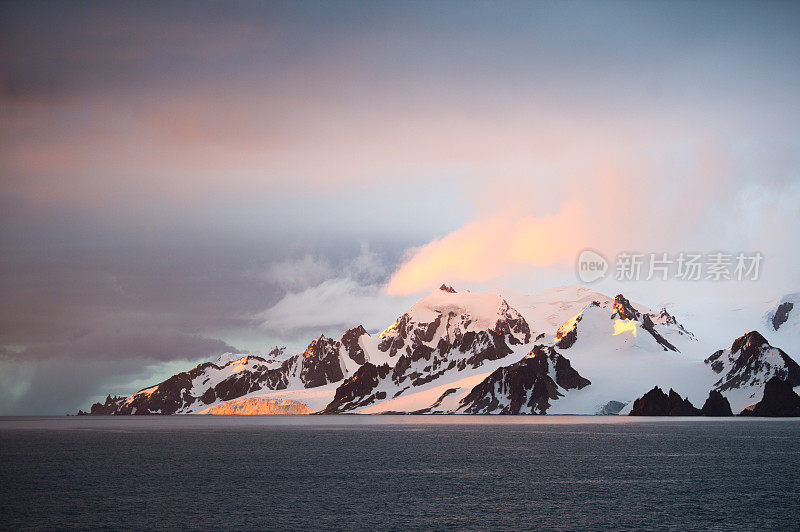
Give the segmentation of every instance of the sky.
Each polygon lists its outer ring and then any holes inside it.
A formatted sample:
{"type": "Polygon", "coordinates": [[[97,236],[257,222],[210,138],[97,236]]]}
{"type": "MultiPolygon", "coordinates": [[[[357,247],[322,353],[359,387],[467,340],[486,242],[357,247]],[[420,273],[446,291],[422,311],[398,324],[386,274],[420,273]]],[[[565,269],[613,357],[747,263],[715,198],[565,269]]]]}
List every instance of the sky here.
{"type": "Polygon", "coordinates": [[[424,293],[446,282],[459,288],[533,291],[576,282],[575,259],[587,247],[611,259],[621,252],[760,252],[764,255],[762,276],[754,282],[602,281],[593,287],[608,293],[623,290],[645,304],[730,308],[800,290],[800,4],[786,2],[439,2],[375,2],[207,3],[3,2],[0,10],[0,415],[72,413],[109,393],[128,394],[224,352],[266,351],[277,344],[297,353],[318,334],[336,335],[362,322],[369,331],[382,330],[424,293]]]}

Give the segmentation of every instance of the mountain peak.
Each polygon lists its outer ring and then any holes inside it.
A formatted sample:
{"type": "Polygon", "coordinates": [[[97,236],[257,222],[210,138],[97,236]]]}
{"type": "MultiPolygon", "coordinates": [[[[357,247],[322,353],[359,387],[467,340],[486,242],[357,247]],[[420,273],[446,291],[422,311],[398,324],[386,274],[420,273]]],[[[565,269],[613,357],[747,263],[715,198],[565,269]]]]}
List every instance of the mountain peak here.
{"type": "Polygon", "coordinates": [[[217,358],[214,364],[220,367],[223,367],[242,358],[246,357],[249,353],[233,353],[229,352],[221,355],[217,358]]]}
{"type": "Polygon", "coordinates": [[[451,286],[444,284],[442,284],[439,288],[439,290],[450,293],[456,293],[456,290],[451,286]]]}
{"type": "Polygon", "coordinates": [[[753,355],[755,350],[766,344],[769,347],[771,347],[766,339],[759,332],[754,330],[747,333],[736,339],[733,343],[731,348],[733,352],[740,352],[745,351],[749,354],[753,355]]]}
{"type": "Polygon", "coordinates": [[[478,414],[518,414],[522,413],[537,414],[545,414],[555,401],[564,396],[566,391],[574,389],[581,389],[592,384],[589,380],[580,375],[571,365],[570,361],[558,353],[552,346],[536,345],[528,355],[516,363],[498,368],[468,393],[461,401],[459,409],[465,413],[478,414]]]}
{"type": "MultiPolygon", "coordinates": [[[[439,289],[432,292],[415,303],[398,321],[402,320],[421,324],[435,322],[441,315],[444,319],[450,316],[463,317],[469,329],[488,329],[493,328],[498,320],[510,312],[516,314],[514,309],[509,310],[509,305],[502,297],[491,292],[471,292],[464,290],[459,292],[439,289]]],[[[390,326],[384,333],[392,329],[390,326]]]]}
{"type": "Polygon", "coordinates": [[[733,415],[729,401],[718,390],[710,390],[708,398],[701,409],[701,415],[718,417],[731,416],[733,415]]]}
{"type": "MultiPolygon", "coordinates": [[[[615,298],[613,306],[614,312],[620,319],[633,320],[638,320],[640,313],[633,306],[628,299],[621,294],[617,294],[615,298]]],[[[612,315],[612,318],[617,316],[612,315]]]]}
{"type": "Polygon", "coordinates": [[[272,349],[271,349],[267,355],[267,359],[276,359],[281,357],[285,354],[286,348],[285,346],[280,347],[276,346],[272,349]]]}
{"type": "Polygon", "coordinates": [[[659,323],[674,325],[678,323],[675,317],[669,313],[664,306],[660,311],[655,317],[658,319],[659,323]]]}
{"type": "MultiPolygon", "coordinates": [[[[715,383],[714,388],[719,391],[741,390],[745,400],[752,399],[757,392],[761,390],[766,382],[776,376],[789,381],[792,386],[800,385],[800,366],[792,358],[779,348],[771,346],[765,338],[757,331],[750,331],[735,340],[730,348],[717,351],[705,359],[705,363],[710,365],[711,369],[720,376],[719,380],[715,383]]],[[[731,406],[742,408],[739,404],[731,406]]]]}
{"type": "Polygon", "coordinates": [[[346,331],[342,336],[343,338],[352,336],[359,337],[362,335],[367,334],[367,332],[362,324],[352,328],[346,331]]]}

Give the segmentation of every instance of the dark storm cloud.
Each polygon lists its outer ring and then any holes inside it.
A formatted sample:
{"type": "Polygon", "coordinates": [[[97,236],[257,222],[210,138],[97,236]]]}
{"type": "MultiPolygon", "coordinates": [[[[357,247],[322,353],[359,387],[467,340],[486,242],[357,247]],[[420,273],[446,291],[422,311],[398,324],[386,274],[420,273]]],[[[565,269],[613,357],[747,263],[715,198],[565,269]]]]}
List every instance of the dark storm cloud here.
{"type": "Polygon", "coordinates": [[[152,328],[134,328],[128,329],[121,328],[88,332],[74,337],[48,343],[32,345],[19,352],[6,349],[0,356],[8,361],[25,362],[51,362],[53,358],[66,357],[89,362],[99,360],[124,360],[145,363],[164,362],[178,359],[183,360],[205,359],[229,352],[240,352],[237,348],[231,346],[221,340],[186,334],[175,331],[152,328]]]}
{"type": "MultiPolygon", "coordinates": [[[[118,226],[119,222],[101,227],[73,215],[45,215],[32,220],[30,214],[17,213],[1,231],[4,255],[0,258],[0,291],[4,296],[0,311],[0,414],[72,414],[105,394],[129,394],[222,353],[265,348],[295,340],[300,345],[323,330],[311,327],[307,337],[281,337],[282,330],[263,330],[255,315],[279,301],[288,289],[314,284],[328,276],[340,276],[359,253],[359,245],[294,238],[294,243],[257,235],[245,238],[204,241],[195,231],[175,230],[151,231],[118,226]],[[281,276],[275,265],[287,257],[304,257],[313,250],[326,265],[324,271],[308,274],[295,268],[281,276]],[[292,283],[287,284],[287,275],[292,274],[292,283]]],[[[388,275],[389,263],[383,265],[383,276],[388,275]]]]}
{"type": "MultiPolygon", "coordinates": [[[[36,413],[65,414],[86,407],[95,396],[136,391],[130,382],[142,379],[138,387],[146,386],[148,378],[158,381],[175,371],[186,370],[199,361],[212,359],[222,353],[239,351],[238,347],[203,332],[246,322],[236,315],[248,304],[244,289],[239,293],[226,279],[236,275],[222,273],[213,265],[194,256],[181,256],[173,250],[132,249],[119,242],[125,250],[98,249],[84,244],[82,240],[60,240],[60,245],[49,246],[44,242],[34,240],[4,246],[5,255],[0,260],[0,290],[4,296],[0,309],[0,344],[5,346],[0,357],[1,400],[3,413],[36,413]],[[239,296],[241,308],[235,309],[232,299],[239,296]],[[167,365],[182,360],[183,364],[167,365]]],[[[255,297],[249,304],[257,307],[255,297]]]]}
{"type": "Polygon", "coordinates": [[[235,348],[220,340],[189,335],[173,331],[142,328],[138,329],[114,329],[89,332],[76,338],[68,338],[44,344],[33,345],[21,351],[4,350],[0,355],[0,415],[17,414],[56,414],[75,413],[78,408],[87,408],[92,399],[109,393],[126,395],[135,392],[140,386],[130,386],[137,379],[147,379],[143,386],[165,379],[170,373],[187,370],[195,363],[213,358],[225,352],[237,352],[235,348]]]}
{"type": "MultiPolygon", "coordinates": [[[[243,324],[242,314],[270,300],[269,287],[255,286],[243,276],[244,266],[231,257],[179,250],[120,243],[121,249],[95,249],[52,250],[48,252],[22,252],[6,246],[7,254],[0,260],[1,284],[5,301],[0,312],[0,341],[7,345],[75,338],[91,333],[93,328],[112,330],[168,328],[189,331],[228,327],[243,324]]],[[[82,243],[73,241],[72,245],[79,248],[82,243]]]]}
{"type": "Polygon", "coordinates": [[[108,394],[128,394],[165,379],[171,374],[189,369],[198,359],[179,360],[173,365],[151,363],[147,364],[139,360],[87,360],[68,357],[61,357],[42,362],[9,362],[0,360],[0,415],[56,415],[75,414],[79,408],[84,410],[90,407],[92,401],[100,401],[108,394]]]}

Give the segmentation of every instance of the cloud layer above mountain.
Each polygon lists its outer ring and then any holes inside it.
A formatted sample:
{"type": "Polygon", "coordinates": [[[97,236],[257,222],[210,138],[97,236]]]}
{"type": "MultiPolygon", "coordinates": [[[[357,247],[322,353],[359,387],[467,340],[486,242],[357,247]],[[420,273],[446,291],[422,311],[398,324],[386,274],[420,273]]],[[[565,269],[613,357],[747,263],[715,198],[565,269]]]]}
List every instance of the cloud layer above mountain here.
{"type": "Polygon", "coordinates": [[[567,166],[575,160],[562,160],[561,171],[538,177],[535,172],[524,182],[498,182],[498,189],[509,195],[502,199],[493,197],[498,191],[475,196],[480,206],[475,217],[461,227],[410,252],[404,263],[394,273],[386,289],[392,294],[406,294],[434,288],[444,279],[461,283],[479,283],[517,276],[536,269],[555,267],[572,268],[581,249],[596,248],[612,259],[619,252],[670,253],[725,250],[730,253],[760,252],[766,255],[770,270],[765,282],[774,290],[800,282],[795,266],[800,260],[800,252],[793,243],[797,235],[793,229],[800,221],[800,153],[787,147],[764,146],[707,151],[698,147],[669,151],[643,159],[627,152],[588,161],[581,169],[571,170],[567,166]]]}
{"type": "MultiPolygon", "coordinates": [[[[765,271],[757,290],[769,295],[797,291],[800,188],[800,6],[789,3],[674,4],[586,3],[542,4],[320,2],[268,3],[46,4],[0,3],[0,290],[0,404],[9,412],[65,413],[111,391],[129,392],[175,369],[230,349],[258,350],[280,344],[297,350],[318,333],[335,334],[359,321],[372,330],[384,327],[421,292],[445,282],[469,288],[508,285],[533,290],[554,282],[574,282],[574,256],[585,246],[603,251],[758,250],[765,254],[765,271]]],[[[730,284],[713,288],[735,299],[744,288],[730,284]]]]}

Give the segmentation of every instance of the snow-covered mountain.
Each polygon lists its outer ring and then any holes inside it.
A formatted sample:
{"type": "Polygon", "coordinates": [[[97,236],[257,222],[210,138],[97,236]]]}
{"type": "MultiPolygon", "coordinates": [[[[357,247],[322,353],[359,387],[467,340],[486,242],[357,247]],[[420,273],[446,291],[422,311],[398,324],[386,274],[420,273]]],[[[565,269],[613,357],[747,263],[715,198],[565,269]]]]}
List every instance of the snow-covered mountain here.
{"type": "Polygon", "coordinates": [[[524,346],[531,341],[531,332],[525,319],[502,298],[489,292],[456,291],[444,284],[440,289],[421,299],[380,334],[378,345],[380,363],[364,365],[338,389],[332,403],[325,409],[326,413],[351,412],[389,398],[395,399],[407,392],[415,392],[434,387],[443,381],[453,381],[486,369],[490,364],[510,357],[509,363],[519,360],[524,354],[524,346]]]}
{"type": "Polygon", "coordinates": [[[655,312],[642,305],[632,303],[621,294],[612,299],[608,297],[595,299],[561,325],[550,341],[592,385],[581,390],[574,391],[554,404],[548,413],[601,413],[610,401],[631,405],[632,401],[657,385],[667,389],[681,382],[681,388],[694,388],[701,397],[707,394],[711,378],[698,361],[699,355],[693,355],[700,345],[692,333],[665,310],[655,312]]]}
{"type": "MultiPolygon", "coordinates": [[[[591,386],[560,386],[556,378],[548,393],[541,394],[543,383],[534,391],[531,382],[549,382],[541,375],[537,375],[530,360],[505,362],[493,374],[483,373],[481,379],[470,377],[445,385],[437,385],[433,390],[407,391],[407,398],[383,400],[384,409],[392,411],[463,412],[518,412],[540,413],[544,412],[583,413],[615,412],[652,384],[649,375],[659,374],[659,363],[688,369],[687,360],[679,355],[677,345],[695,347],[697,343],[693,335],[665,310],[655,313],[644,306],[631,303],[621,295],[614,299],[584,287],[562,287],[531,295],[511,294],[511,298],[523,306],[526,320],[533,320],[544,332],[537,334],[523,352],[530,357],[537,353],[548,352],[555,360],[560,360],[575,369],[580,377],[592,382],[591,386]],[[632,377],[637,371],[643,378],[619,379],[620,368],[630,368],[632,377]],[[517,403],[524,396],[525,408],[517,403]],[[580,357],[581,365],[574,363],[580,357]]],[[[359,411],[378,412],[380,407],[376,405],[359,411]]],[[[537,364],[543,364],[545,358],[540,358],[537,364]]]]}
{"type": "Polygon", "coordinates": [[[800,386],[800,366],[781,349],[771,346],[759,332],[751,331],[735,340],[729,348],[717,351],[704,360],[719,378],[714,384],[714,388],[724,394],[729,400],[734,412],[738,412],[747,406],[757,402],[763,395],[765,382],[775,376],[790,383],[792,387],[800,386]]]}
{"type": "Polygon", "coordinates": [[[537,345],[524,359],[509,366],[499,368],[469,392],[461,402],[458,412],[473,414],[546,414],[552,402],[563,396],[568,390],[579,389],[589,386],[591,382],[583,377],[571,366],[569,361],[552,347],[537,345]]]}
{"type": "Polygon", "coordinates": [[[657,313],[640,310],[621,294],[613,300],[593,301],[580,312],[560,326],[555,335],[555,344],[562,349],[568,349],[588,343],[593,343],[602,338],[614,342],[614,350],[618,351],[627,348],[635,347],[650,352],[666,351],[681,352],[679,346],[684,348],[695,340],[694,335],[688,331],[672,316],[664,309],[657,313]]]}
{"type": "MultiPolygon", "coordinates": [[[[282,361],[285,357],[285,347],[277,347],[277,346],[265,354],[258,352],[252,352],[248,354],[265,360],[269,362],[274,361],[282,361]]],[[[219,356],[214,362],[214,364],[221,367],[238,360],[243,357],[243,353],[236,353],[228,352],[219,356]]]]}
{"type": "Polygon", "coordinates": [[[390,363],[376,366],[364,366],[338,389],[326,413],[353,412],[458,412],[599,413],[612,402],[627,403],[657,383],[678,375],[682,378],[698,371],[703,395],[707,394],[711,380],[710,373],[702,368],[701,362],[683,357],[680,350],[698,346],[694,336],[665,310],[653,312],[643,305],[633,304],[621,295],[612,298],[585,288],[566,287],[549,291],[547,297],[568,296],[565,302],[547,302],[538,310],[532,305],[543,300],[541,295],[514,298],[526,305],[526,314],[545,330],[521,337],[512,333],[508,351],[483,358],[481,365],[465,366],[458,350],[432,349],[434,331],[439,330],[441,323],[431,328],[430,323],[444,315],[443,309],[449,305],[462,310],[450,316],[448,323],[466,323],[488,331],[493,324],[519,323],[519,331],[525,330],[520,321],[521,314],[504,300],[489,293],[452,292],[445,288],[424,298],[384,333],[378,348],[400,345],[404,353],[433,353],[433,365],[426,359],[416,366],[415,379],[407,387],[397,376],[403,376],[404,364],[393,363],[394,352],[389,348],[390,363]],[[564,385],[548,374],[560,365],[574,369],[579,377],[591,381],[591,385],[564,385]],[[480,313],[492,318],[478,323],[462,316],[480,313]],[[554,326],[553,320],[566,318],[559,326],[554,326]],[[619,378],[621,372],[629,376],[628,380],[619,378]],[[435,368],[445,368],[444,372],[431,372],[435,368]],[[416,344],[408,338],[418,338],[416,344]]]}
{"type": "Polygon", "coordinates": [[[284,360],[266,359],[252,355],[221,358],[218,363],[206,362],[186,372],[179,373],[154,386],[140,391],[127,398],[113,413],[118,414],[161,414],[194,413],[222,402],[232,400],[257,391],[314,388],[337,382],[354,373],[367,359],[365,345],[369,349],[371,339],[362,326],[346,331],[338,340],[321,336],[310,343],[304,352],[284,360]]]}
{"type": "MultiPolygon", "coordinates": [[[[222,412],[255,413],[277,410],[269,406],[298,403],[317,413],[533,413],[564,414],[629,413],[635,400],[656,387],[681,390],[693,404],[702,405],[712,389],[721,392],[736,413],[758,400],[770,376],[787,377],[796,387],[800,382],[797,365],[785,352],[773,347],[756,332],[746,334],[730,347],[708,355],[717,346],[709,348],[667,310],[654,311],[619,294],[613,298],[585,287],[561,287],[534,294],[457,291],[446,285],[424,297],[374,338],[359,325],[336,339],[321,336],[310,343],[303,353],[288,357],[274,350],[268,357],[226,355],[214,363],[204,363],[124,399],[115,398],[92,411],[117,414],[222,412]]],[[[778,330],[791,331],[797,318],[794,306],[783,305],[776,302],[774,315],[763,318],[778,322],[778,330]]]]}

